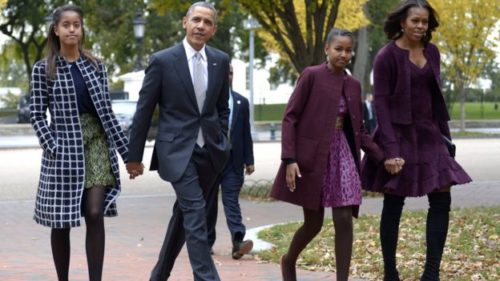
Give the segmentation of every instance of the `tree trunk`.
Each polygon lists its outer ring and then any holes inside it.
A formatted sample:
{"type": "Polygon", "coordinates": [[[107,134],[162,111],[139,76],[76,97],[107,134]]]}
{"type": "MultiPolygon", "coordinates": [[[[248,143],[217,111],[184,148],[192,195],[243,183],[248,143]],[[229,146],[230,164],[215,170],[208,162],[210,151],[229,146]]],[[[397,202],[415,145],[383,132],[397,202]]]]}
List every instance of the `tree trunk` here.
{"type": "Polygon", "coordinates": [[[464,86],[462,84],[459,90],[460,96],[460,132],[465,132],[465,106],[466,94],[466,90],[464,86]]]}
{"type": "Polygon", "coordinates": [[[369,51],[368,28],[364,27],[360,29],[359,28],[356,43],[357,47],[356,48],[356,54],[354,66],[353,71],[353,75],[358,79],[359,79],[363,87],[363,94],[371,91],[367,78],[368,62],[369,51]]]}

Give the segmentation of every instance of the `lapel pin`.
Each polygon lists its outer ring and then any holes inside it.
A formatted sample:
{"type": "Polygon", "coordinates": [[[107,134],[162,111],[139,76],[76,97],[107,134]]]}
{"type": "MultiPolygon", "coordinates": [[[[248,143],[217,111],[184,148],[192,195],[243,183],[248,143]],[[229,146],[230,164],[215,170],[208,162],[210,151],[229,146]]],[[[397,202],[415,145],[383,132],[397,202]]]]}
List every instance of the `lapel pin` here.
{"type": "Polygon", "coordinates": [[[238,99],[237,104],[241,104],[241,101],[239,100],[238,99]]]}
{"type": "Polygon", "coordinates": [[[212,65],[215,66],[218,64],[214,62],[212,65]]]}

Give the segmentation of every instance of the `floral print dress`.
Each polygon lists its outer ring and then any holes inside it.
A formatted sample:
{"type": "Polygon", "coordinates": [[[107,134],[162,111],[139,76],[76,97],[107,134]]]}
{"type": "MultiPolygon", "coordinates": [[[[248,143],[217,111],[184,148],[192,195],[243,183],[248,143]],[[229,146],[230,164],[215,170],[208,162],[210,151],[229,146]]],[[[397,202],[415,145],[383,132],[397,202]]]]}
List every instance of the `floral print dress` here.
{"type": "MultiPolygon", "coordinates": [[[[357,170],[353,156],[344,132],[342,128],[336,128],[332,137],[325,175],[323,180],[322,207],[329,207],[360,206],[362,198],[360,177],[357,170]]],[[[338,118],[347,116],[347,105],[344,95],[341,95],[339,106],[338,118]]]]}

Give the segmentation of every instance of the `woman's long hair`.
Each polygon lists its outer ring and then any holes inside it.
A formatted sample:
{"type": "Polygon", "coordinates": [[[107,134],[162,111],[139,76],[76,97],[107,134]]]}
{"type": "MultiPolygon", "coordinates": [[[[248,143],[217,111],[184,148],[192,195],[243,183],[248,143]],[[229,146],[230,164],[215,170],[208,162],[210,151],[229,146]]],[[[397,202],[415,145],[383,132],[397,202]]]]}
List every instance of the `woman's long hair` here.
{"type": "Polygon", "coordinates": [[[48,29],[47,42],[47,75],[49,80],[53,80],[55,76],[56,70],[56,59],[60,54],[60,41],[59,37],[55,33],[55,28],[59,23],[61,19],[63,13],[69,11],[74,12],[78,14],[80,18],[80,22],[82,30],[82,35],[79,44],[79,50],[82,56],[87,58],[97,67],[97,60],[90,52],[83,49],[82,47],[85,37],[85,31],[83,23],[83,12],[81,8],[75,5],[69,4],[67,5],[61,6],[55,9],[52,15],[52,21],[48,29]]]}
{"type": "Polygon", "coordinates": [[[384,23],[384,29],[383,29],[389,40],[395,40],[401,38],[403,34],[401,26],[401,21],[406,19],[408,15],[408,9],[415,7],[422,8],[426,9],[429,13],[429,18],[428,29],[425,35],[422,40],[426,45],[432,38],[432,32],[434,32],[439,25],[437,13],[426,0],[406,0],[396,7],[387,17],[384,23]]]}

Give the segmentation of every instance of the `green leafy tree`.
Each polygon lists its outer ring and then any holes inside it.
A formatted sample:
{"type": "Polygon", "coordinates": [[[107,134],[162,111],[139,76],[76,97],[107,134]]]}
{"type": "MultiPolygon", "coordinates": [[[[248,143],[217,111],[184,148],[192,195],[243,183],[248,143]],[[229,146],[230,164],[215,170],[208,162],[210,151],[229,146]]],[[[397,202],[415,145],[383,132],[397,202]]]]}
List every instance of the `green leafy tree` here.
{"type": "MultiPolygon", "coordinates": [[[[248,31],[243,28],[243,20],[247,18],[248,14],[241,6],[238,1],[222,0],[211,1],[218,12],[217,27],[217,31],[214,37],[210,40],[209,44],[224,51],[229,54],[232,58],[236,57],[247,58],[246,53],[240,51],[248,49],[248,31]]],[[[148,4],[148,8],[151,12],[160,16],[169,18],[170,33],[165,38],[169,40],[156,40],[158,44],[158,48],[165,48],[181,41],[185,34],[182,28],[182,19],[192,3],[188,2],[172,0],[151,0],[148,4]]],[[[256,57],[260,59],[261,63],[264,62],[264,58],[268,53],[262,46],[262,40],[256,37],[256,57]]]]}
{"type": "Polygon", "coordinates": [[[21,97],[20,95],[16,95],[10,92],[7,93],[7,94],[1,97],[0,96],[0,101],[4,104],[4,108],[9,109],[15,109],[21,97]]]}
{"type": "Polygon", "coordinates": [[[483,0],[431,0],[430,2],[439,14],[441,26],[438,29],[434,40],[439,46],[442,56],[442,63],[443,77],[446,81],[449,88],[457,93],[460,103],[460,117],[461,121],[460,130],[465,131],[465,103],[468,90],[484,70],[487,64],[495,57],[495,53],[494,49],[497,45],[500,38],[499,34],[493,32],[500,16],[500,8],[495,1],[483,0]]]}
{"type": "Polygon", "coordinates": [[[356,50],[354,60],[353,74],[361,81],[365,92],[371,92],[370,76],[373,60],[379,49],[389,41],[383,31],[383,24],[387,15],[399,2],[399,0],[369,0],[363,7],[364,12],[370,22],[367,26],[364,26],[357,30],[356,50]]]}
{"type": "Polygon", "coordinates": [[[499,102],[500,102],[500,67],[498,63],[494,60],[491,60],[486,66],[483,72],[482,77],[491,81],[491,86],[489,90],[489,96],[488,101],[499,102]]]}
{"type": "Polygon", "coordinates": [[[262,37],[266,40],[268,48],[278,52],[291,63],[296,71],[300,73],[305,67],[323,62],[325,58],[324,49],[327,34],[334,25],[341,28],[352,29],[368,24],[368,22],[364,16],[362,8],[366,0],[354,0],[350,1],[330,0],[239,0],[240,4],[256,18],[262,26],[262,37]]]}
{"type": "Polygon", "coordinates": [[[273,47],[287,57],[296,70],[299,74],[305,67],[322,62],[324,59],[324,44],[326,37],[327,31],[333,27],[338,15],[340,0],[335,0],[315,1],[305,0],[304,4],[307,9],[304,8],[305,17],[299,19],[298,5],[300,1],[280,0],[272,0],[268,1],[258,0],[240,0],[240,2],[259,22],[262,26],[262,28],[268,35],[268,41],[275,41],[273,47]]]}
{"type": "Polygon", "coordinates": [[[86,48],[90,49],[99,57],[105,61],[109,72],[113,74],[129,72],[134,68],[137,54],[141,51],[145,53],[151,42],[147,40],[149,31],[151,31],[149,22],[146,23],[146,32],[142,46],[142,50],[139,50],[140,47],[136,42],[133,30],[133,21],[136,16],[137,11],[145,12],[143,1],[139,0],[82,0],[73,2],[82,8],[85,14],[86,38],[86,48]]]}
{"type": "MultiPolygon", "coordinates": [[[[132,20],[135,14],[130,12],[130,8],[139,5],[143,1],[95,1],[74,1],[74,4],[81,6],[85,13],[86,38],[87,42],[85,48],[93,50],[98,56],[103,57],[112,70],[114,65],[125,65],[133,55],[134,48],[130,47],[133,43],[132,20]]],[[[1,12],[0,31],[12,41],[6,45],[16,51],[11,58],[21,60],[25,66],[25,73],[28,80],[30,79],[32,65],[45,56],[47,36],[45,17],[57,7],[66,3],[66,1],[45,1],[42,5],[37,1],[9,0],[1,12]]]]}
{"type": "Polygon", "coordinates": [[[16,44],[11,41],[6,43],[2,46],[0,46],[0,87],[17,87],[21,88],[26,92],[28,88],[28,77],[24,74],[26,73],[25,66],[22,61],[18,56],[18,52],[16,44]]]}
{"type": "MultiPolygon", "coordinates": [[[[85,14],[86,42],[85,47],[105,61],[111,76],[133,70],[139,51],[144,55],[142,65],[145,66],[149,54],[180,42],[185,34],[182,28],[182,18],[191,3],[183,1],[169,1],[151,0],[146,3],[141,0],[81,0],[72,2],[82,7],[85,14]],[[137,11],[144,11],[143,17],[146,21],[145,35],[141,45],[137,44],[133,31],[133,22],[137,11]]],[[[38,60],[44,57],[46,42],[45,17],[56,7],[67,3],[63,1],[54,1],[46,0],[42,6],[37,1],[9,0],[1,11],[2,15],[0,19],[0,31],[9,37],[10,41],[4,45],[2,54],[6,54],[5,50],[8,48],[10,57],[0,56],[0,72],[7,73],[9,69],[9,64],[16,59],[24,65],[26,81],[30,78],[32,65],[38,60]]],[[[245,58],[246,52],[240,52],[248,47],[248,32],[242,28],[242,22],[248,15],[237,2],[225,0],[219,0],[214,2],[219,12],[218,30],[210,44],[227,52],[233,57],[240,57],[245,58]]],[[[266,50],[260,45],[263,40],[257,39],[257,57],[264,58],[267,54],[266,50]]],[[[10,71],[11,76],[19,73],[10,71]]]]}
{"type": "MultiPolygon", "coordinates": [[[[16,44],[17,50],[16,56],[22,60],[26,68],[26,73],[28,80],[30,77],[32,66],[35,62],[43,57],[46,42],[45,29],[45,22],[44,17],[48,15],[49,7],[46,5],[42,5],[37,1],[13,0],[9,0],[5,5],[1,11],[0,26],[0,31],[16,44]]],[[[46,1],[56,4],[62,1],[46,1]]]]}

